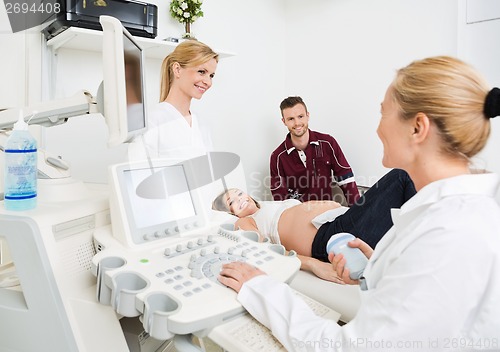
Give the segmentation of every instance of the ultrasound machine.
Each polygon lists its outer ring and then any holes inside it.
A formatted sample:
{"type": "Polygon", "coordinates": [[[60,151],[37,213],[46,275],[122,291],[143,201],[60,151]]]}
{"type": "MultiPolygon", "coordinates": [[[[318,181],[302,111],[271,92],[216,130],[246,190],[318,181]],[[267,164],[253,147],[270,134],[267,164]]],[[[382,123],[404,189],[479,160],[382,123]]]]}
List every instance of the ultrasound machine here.
{"type": "MultiPolygon", "coordinates": [[[[206,187],[225,189],[224,173],[220,174],[217,162],[221,160],[236,160],[231,153],[214,152],[191,160],[134,160],[110,166],[108,185],[88,184],[73,179],[67,173],[50,171],[63,167],[42,152],[39,166],[47,177],[39,180],[39,198],[37,209],[19,212],[7,211],[0,205],[0,243],[8,245],[9,259],[0,256],[0,351],[96,352],[153,351],[169,351],[175,349],[179,351],[199,351],[201,347],[193,341],[207,336],[225,349],[231,351],[284,350],[268,331],[248,315],[236,298],[236,293],[218,282],[217,277],[222,265],[234,261],[243,261],[260,268],[280,281],[290,282],[300,269],[300,261],[296,256],[286,254],[283,246],[257,241],[256,233],[232,229],[232,225],[213,221],[206,200],[206,187]]],[[[102,89],[95,100],[88,92],[62,101],[46,103],[31,109],[37,111],[31,122],[49,127],[85,113],[99,112],[105,117],[109,132],[109,145],[115,145],[127,142],[144,131],[146,124],[144,103],[127,118],[126,81],[124,76],[125,56],[131,52],[142,62],[142,50],[119,21],[109,16],[102,16],[104,77],[102,89]]],[[[0,112],[0,128],[10,127],[16,120],[19,110],[0,112]]],[[[337,320],[338,314],[304,296],[302,297],[321,315],[337,320]]],[[[139,96],[144,99],[144,85],[139,96]]]]}

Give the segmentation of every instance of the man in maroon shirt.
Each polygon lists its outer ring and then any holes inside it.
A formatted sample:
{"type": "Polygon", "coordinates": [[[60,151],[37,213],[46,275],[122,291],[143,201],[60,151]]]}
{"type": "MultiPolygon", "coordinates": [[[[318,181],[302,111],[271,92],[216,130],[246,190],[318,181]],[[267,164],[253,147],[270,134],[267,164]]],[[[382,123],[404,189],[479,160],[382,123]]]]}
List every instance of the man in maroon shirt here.
{"type": "Polygon", "coordinates": [[[342,190],[349,207],[360,197],[354,178],[354,174],[339,145],[333,137],[329,135],[313,131],[308,129],[309,113],[306,106],[301,97],[285,98],[280,105],[282,120],[289,131],[284,142],[273,151],[270,158],[270,168],[271,182],[270,187],[274,200],[282,200],[292,198],[302,201],[317,200],[339,200],[334,198],[332,186],[337,183],[342,190]]]}

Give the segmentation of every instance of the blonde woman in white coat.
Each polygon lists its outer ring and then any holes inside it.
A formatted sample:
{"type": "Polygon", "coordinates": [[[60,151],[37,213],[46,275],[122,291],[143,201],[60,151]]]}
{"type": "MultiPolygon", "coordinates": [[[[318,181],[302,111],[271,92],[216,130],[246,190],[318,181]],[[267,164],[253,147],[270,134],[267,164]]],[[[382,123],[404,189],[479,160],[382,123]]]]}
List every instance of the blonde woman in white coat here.
{"type": "Polygon", "coordinates": [[[212,143],[209,124],[193,112],[191,108],[192,99],[201,99],[205,93],[211,88],[219,58],[218,54],[205,44],[196,40],[188,40],[179,44],[163,61],[161,70],[162,74],[161,82],[160,103],[148,112],[148,130],[144,135],[145,147],[151,157],[160,158],[188,159],[205,154],[212,150],[212,143]]]}

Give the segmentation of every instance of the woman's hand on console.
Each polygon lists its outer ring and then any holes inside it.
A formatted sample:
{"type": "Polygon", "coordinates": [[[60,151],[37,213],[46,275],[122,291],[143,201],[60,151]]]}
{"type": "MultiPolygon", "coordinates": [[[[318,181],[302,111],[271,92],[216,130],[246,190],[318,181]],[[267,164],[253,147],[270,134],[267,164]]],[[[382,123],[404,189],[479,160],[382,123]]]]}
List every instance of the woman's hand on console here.
{"type": "Polygon", "coordinates": [[[263,271],[257,268],[246,263],[236,261],[223,265],[218,280],[224,285],[233,289],[234,291],[239,292],[243,284],[253,278],[259,275],[266,275],[263,271]]]}

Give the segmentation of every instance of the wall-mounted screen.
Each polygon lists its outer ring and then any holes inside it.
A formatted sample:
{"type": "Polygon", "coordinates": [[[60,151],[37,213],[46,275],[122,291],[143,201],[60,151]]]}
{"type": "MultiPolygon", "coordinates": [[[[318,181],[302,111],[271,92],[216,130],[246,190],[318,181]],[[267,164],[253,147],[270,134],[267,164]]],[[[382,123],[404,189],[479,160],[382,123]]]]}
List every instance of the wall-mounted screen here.
{"type": "Polygon", "coordinates": [[[103,45],[102,49],[103,67],[103,81],[98,94],[99,109],[105,118],[109,133],[108,146],[115,146],[129,141],[146,130],[146,111],[144,61],[145,60],[143,50],[133,37],[122,25],[118,19],[108,16],[100,16],[100,22],[103,29],[103,45]]]}

